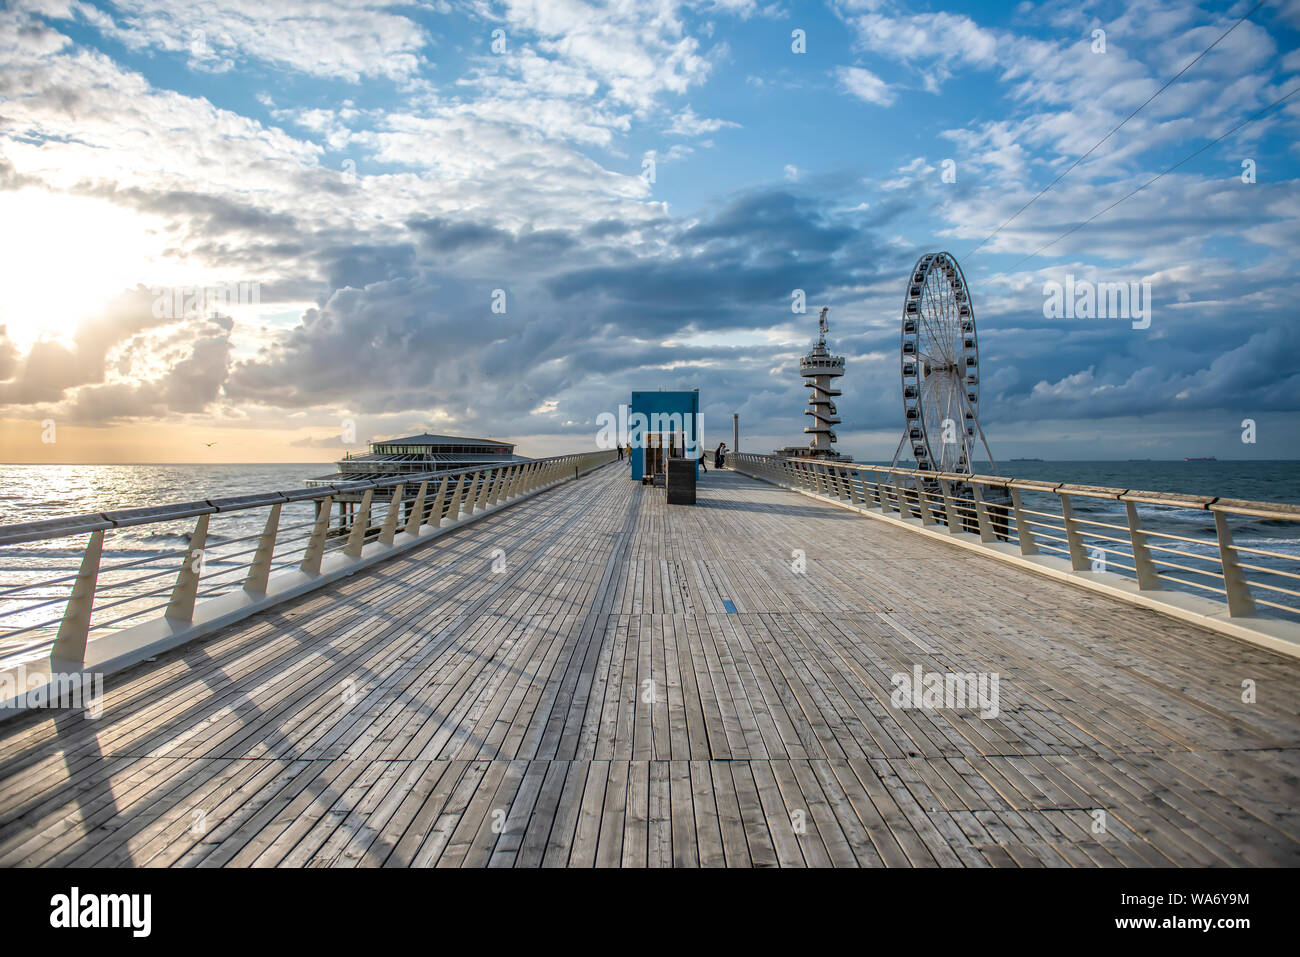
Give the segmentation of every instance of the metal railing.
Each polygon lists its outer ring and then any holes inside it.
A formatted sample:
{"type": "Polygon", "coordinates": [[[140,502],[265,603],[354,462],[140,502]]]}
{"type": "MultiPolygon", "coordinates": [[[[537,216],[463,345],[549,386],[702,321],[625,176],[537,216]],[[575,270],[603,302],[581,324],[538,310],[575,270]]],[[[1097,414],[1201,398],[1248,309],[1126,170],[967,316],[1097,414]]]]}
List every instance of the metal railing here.
{"type": "Polygon", "coordinates": [[[293,572],[298,594],[309,588],[324,566],[343,567],[374,543],[405,546],[429,534],[428,527],[448,526],[615,460],[615,450],[600,450],[492,467],[476,467],[160,506],[119,510],[0,527],[0,664],[46,655],[67,670],[85,665],[88,645],[101,637],[115,635],[162,617],[173,632],[195,621],[196,607],[205,599],[241,592],[255,599],[265,595],[278,573],[293,572]],[[44,554],[80,561],[47,578],[51,567],[32,564],[44,554]],[[331,516],[337,496],[361,501],[340,502],[338,523],[331,516]],[[156,547],[158,541],[184,543],[182,547],[156,547]]]}
{"type": "Polygon", "coordinates": [[[865,511],[875,511],[933,531],[977,539],[992,551],[1030,559],[1055,555],[1073,573],[1117,574],[1136,583],[1138,593],[1191,593],[1220,603],[1228,618],[1300,620],[1300,511],[1300,505],[1272,503],[1139,490],[922,471],[883,466],[833,463],[812,459],[733,453],[727,463],[739,472],[865,511]],[[1245,545],[1239,533],[1248,524],[1271,535],[1245,545]]]}

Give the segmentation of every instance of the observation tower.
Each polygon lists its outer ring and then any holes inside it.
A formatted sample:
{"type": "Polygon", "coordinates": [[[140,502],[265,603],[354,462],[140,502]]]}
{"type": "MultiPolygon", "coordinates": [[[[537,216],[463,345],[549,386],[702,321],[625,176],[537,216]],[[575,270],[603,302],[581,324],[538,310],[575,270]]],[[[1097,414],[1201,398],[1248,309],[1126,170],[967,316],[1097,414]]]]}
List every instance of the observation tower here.
{"type": "Polygon", "coordinates": [[[844,375],[845,357],[830,355],[826,340],[828,330],[827,307],[822,307],[819,316],[819,336],[812,350],[800,359],[800,374],[811,391],[804,414],[811,417],[811,423],[802,430],[812,438],[807,446],[791,446],[776,450],[779,455],[809,457],[850,462],[852,457],[842,455],[832,448],[837,439],[833,426],[840,424],[834,399],[842,394],[833,384],[835,380],[844,375]]]}

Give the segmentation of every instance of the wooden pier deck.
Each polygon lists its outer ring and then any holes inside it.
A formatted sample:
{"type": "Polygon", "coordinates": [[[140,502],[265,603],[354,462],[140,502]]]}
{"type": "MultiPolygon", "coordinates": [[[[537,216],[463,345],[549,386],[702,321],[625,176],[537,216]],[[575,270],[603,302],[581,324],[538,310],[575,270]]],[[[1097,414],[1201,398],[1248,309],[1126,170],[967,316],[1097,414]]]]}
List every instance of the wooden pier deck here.
{"type": "Polygon", "coordinates": [[[503,511],[443,539],[109,679],[102,717],[37,712],[0,724],[0,865],[293,866],[1116,866],[1300,864],[1300,661],[1059,583],[734,473],[708,473],[696,507],[665,506],[662,491],[632,484],[620,463],[503,511]],[[926,671],[999,674],[999,716],[986,719],[971,711],[892,708],[892,674],[926,671]],[[1257,703],[1241,702],[1244,680],[1255,681],[1257,703]],[[806,574],[792,571],[793,549],[805,551],[806,574]]]}

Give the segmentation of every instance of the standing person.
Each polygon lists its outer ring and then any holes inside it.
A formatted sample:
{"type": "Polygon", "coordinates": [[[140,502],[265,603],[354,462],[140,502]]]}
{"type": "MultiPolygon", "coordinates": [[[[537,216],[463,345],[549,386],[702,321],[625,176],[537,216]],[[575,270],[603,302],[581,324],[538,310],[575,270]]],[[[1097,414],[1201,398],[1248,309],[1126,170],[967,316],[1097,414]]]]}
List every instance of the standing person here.
{"type": "Polygon", "coordinates": [[[631,449],[630,441],[626,446],[626,454],[630,461],[631,449]]]}
{"type": "Polygon", "coordinates": [[[617,456],[619,461],[624,459],[624,446],[617,446],[617,456]]]}
{"type": "Polygon", "coordinates": [[[714,466],[716,469],[720,469],[724,467],[726,447],[724,442],[720,442],[715,451],[715,461],[714,466]]]}

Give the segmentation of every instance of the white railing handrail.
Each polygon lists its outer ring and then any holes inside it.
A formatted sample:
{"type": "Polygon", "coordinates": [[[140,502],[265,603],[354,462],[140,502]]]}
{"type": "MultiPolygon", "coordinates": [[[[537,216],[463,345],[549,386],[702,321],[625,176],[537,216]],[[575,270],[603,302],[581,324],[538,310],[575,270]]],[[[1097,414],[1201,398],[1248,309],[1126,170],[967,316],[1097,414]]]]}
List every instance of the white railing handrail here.
{"type": "Polygon", "coordinates": [[[107,660],[113,670],[150,649],[169,648],[283,599],[313,589],[451,528],[615,460],[616,450],[608,449],[314,487],[105,511],[0,527],[0,545],[46,543],[76,535],[88,535],[78,568],[38,582],[26,567],[0,568],[0,639],[32,641],[16,650],[24,655],[49,646],[51,663],[66,671],[88,666],[87,646],[100,639],[131,654],[103,651],[90,656],[97,666],[107,660]],[[196,519],[185,548],[166,550],[148,560],[105,561],[106,536],[117,530],[185,520],[196,519]],[[209,522],[216,517],[256,511],[266,514],[260,533],[242,531],[209,547],[209,522]],[[314,502],[315,519],[281,524],[280,517],[284,504],[314,502]],[[337,495],[360,496],[340,518],[339,526],[333,528],[330,515],[337,495]],[[40,609],[42,619],[58,604],[66,604],[61,615],[31,623],[31,610],[40,609]],[[140,590],[140,584],[167,577],[174,578],[140,590]],[[132,610],[121,608],[154,599],[158,602],[132,610]],[[131,577],[105,583],[116,572],[131,577]],[[117,609],[107,622],[101,613],[117,609]]]}
{"type": "Polygon", "coordinates": [[[572,457],[566,455],[508,463],[480,465],[454,469],[428,471],[373,480],[345,481],[294,489],[220,498],[204,499],[154,506],[134,507],[0,526],[0,546],[29,543],[99,530],[132,527],[210,514],[233,512],[295,502],[320,501],[327,497],[392,487],[403,484],[529,464],[549,462],[572,457]]]}
{"type": "Polygon", "coordinates": [[[729,463],[736,471],[938,536],[944,529],[954,542],[1063,578],[1092,586],[1241,637],[1283,637],[1283,644],[1269,644],[1293,654],[1300,651],[1300,555],[1235,542],[1230,519],[1259,519],[1295,523],[1300,537],[1300,505],[973,474],[936,472],[893,466],[749,453],[731,453],[729,463]],[[1212,538],[1144,526],[1137,505],[1161,507],[1148,520],[1181,510],[1196,511],[1215,523],[1212,538]],[[1076,499],[1108,500],[1123,508],[1123,516],[1078,514],[1076,499]],[[1259,560],[1294,564],[1269,568],[1259,560]],[[1205,548],[1207,554],[1196,554],[1188,546],[1205,548]]]}
{"type": "Polygon", "coordinates": [[[1039,492],[1064,492],[1082,497],[1132,501],[1138,504],[1165,505],[1208,510],[1222,510],[1230,513],[1270,519],[1300,521],[1300,504],[1279,503],[1179,493],[1023,479],[992,475],[938,472],[863,463],[841,463],[806,457],[781,457],[752,453],[728,453],[745,455],[758,459],[775,459],[841,468],[897,474],[922,479],[947,480],[952,482],[971,481],[985,485],[1039,492]]]}

